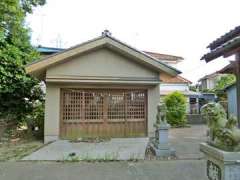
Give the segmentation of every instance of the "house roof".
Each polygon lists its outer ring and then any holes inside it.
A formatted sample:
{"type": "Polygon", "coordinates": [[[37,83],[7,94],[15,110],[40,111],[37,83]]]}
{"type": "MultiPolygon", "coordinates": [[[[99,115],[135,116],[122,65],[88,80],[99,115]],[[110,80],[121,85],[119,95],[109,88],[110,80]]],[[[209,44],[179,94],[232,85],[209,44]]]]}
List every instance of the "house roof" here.
{"type": "Polygon", "coordinates": [[[36,47],[37,51],[39,52],[43,52],[43,53],[47,52],[54,53],[59,52],[66,49],[63,48],[49,47],[39,45],[39,46],[36,47]]]}
{"type": "Polygon", "coordinates": [[[157,52],[142,51],[150,55],[151,56],[152,56],[159,60],[166,61],[175,61],[179,62],[183,60],[183,57],[171,55],[165,54],[155,53],[157,52]]]}
{"type": "Polygon", "coordinates": [[[191,84],[192,82],[191,81],[187,79],[182,77],[183,76],[178,75],[176,76],[169,76],[166,78],[161,78],[161,75],[160,77],[161,81],[165,83],[186,83],[191,84]]]}
{"type": "Polygon", "coordinates": [[[207,47],[211,49],[210,50],[216,49],[218,47],[232,39],[238,37],[240,34],[240,26],[235,27],[233,30],[231,30],[227,33],[223,35],[208,45],[207,47]]]}
{"type": "MultiPolygon", "coordinates": [[[[188,90],[183,90],[185,91],[178,90],[180,92],[186,96],[197,96],[197,97],[201,95],[201,93],[200,92],[196,92],[188,90]]],[[[176,90],[161,90],[160,93],[160,95],[164,96],[169,94],[175,92],[176,90]]]]}
{"type": "Polygon", "coordinates": [[[199,81],[201,81],[205,79],[213,78],[219,75],[221,73],[215,72],[207,75],[206,75],[198,80],[199,81]]]}
{"type": "Polygon", "coordinates": [[[36,49],[39,53],[48,54],[56,53],[65,50],[62,48],[48,47],[39,45],[39,46],[36,47],[36,49]]]}
{"type": "MultiPolygon", "coordinates": [[[[141,51],[157,59],[164,61],[182,61],[183,59],[183,57],[171,55],[158,53],[154,52],[145,51],[141,51]]],[[[39,46],[36,47],[36,50],[41,53],[51,53],[51,54],[59,52],[64,50],[66,49],[62,48],[48,47],[39,45],[39,46]]]]}
{"type": "Polygon", "coordinates": [[[224,56],[228,53],[240,47],[240,26],[236,27],[232,30],[229,32],[225,34],[208,45],[207,48],[210,48],[210,52],[207,53],[201,57],[201,60],[206,60],[204,61],[208,62],[219,57],[224,56]]]}
{"type": "Polygon", "coordinates": [[[178,83],[179,82],[191,83],[189,84],[193,83],[189,80],[179,75],[175,77],[178,79],[178,83]]]}
{"type": "Polygon", "coordinates": [[[48,67],[80,54],[87,52],[91,50],[103,47],[107,47],[125,55],[127,55],[138,62],[143,64],[158,71],[162,72],[162,71],[175,76],[181,72],[175,68],[170,66],[147,54],[134,48],[123,42],[115,38],[108,34],[103,33],[101,36],[80,44],[70,48],[51,55],[43,58],[32,63],[27,65],[26,68],[27,73],[32,74],[37,73],[44,73],[48,67]]]}
{"type": "MultiPolygon", "coordinates": [[[[155,53],[157,52],[142,51],[145,53],[161,61],[176,61],[178,62],[183,60],[183,58],[179,56],[177,56],[165,54],[155,53]]],[[[35,48],[37,49],[36,50],[40,53],[47,53],[51,54],[59,52],[65,50],[64,48],[47,47],[45,46],[39,46],[35,48]]]]}
{"type": "Polygon", "coordinates": [[[224,74],[234,74],[234,65],[235,61],[231,61],[229,65],[228,63],[228,65],[224,67],[220,70],[217,72],[224,74]]]}

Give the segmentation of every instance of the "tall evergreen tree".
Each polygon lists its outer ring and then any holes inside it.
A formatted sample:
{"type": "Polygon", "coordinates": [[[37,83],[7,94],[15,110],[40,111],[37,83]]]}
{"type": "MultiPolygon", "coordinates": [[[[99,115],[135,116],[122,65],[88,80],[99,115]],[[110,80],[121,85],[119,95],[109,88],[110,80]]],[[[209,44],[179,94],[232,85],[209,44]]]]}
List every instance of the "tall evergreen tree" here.
{"type": "Polygon", "coordinates": [[[34,101],[38,100],[42,100],[42,92],[38,86],[37,86],[40,82],[26,74],[24,67],[26,64],[38,58],[38,54],[32,46],[30,42],[29,30],[25,23],[25,18],[28,13],[32,13],[34,7],[45,4],[45,0],[2,0],[0,3],[0,118],[11,120],[18,122],[21,122],[26,114],[32,111],[33,107],[34,101]]]}

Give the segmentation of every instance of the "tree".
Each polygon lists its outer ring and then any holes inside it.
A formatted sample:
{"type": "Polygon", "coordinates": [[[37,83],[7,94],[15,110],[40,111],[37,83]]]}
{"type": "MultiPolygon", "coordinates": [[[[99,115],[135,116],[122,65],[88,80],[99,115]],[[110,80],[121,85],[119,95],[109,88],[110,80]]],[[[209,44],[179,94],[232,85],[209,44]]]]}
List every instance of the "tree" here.
{"type": "MultiPolygon", "coordinates": [[[[224,90],[226,87],[234,83],[235,83],[236,79],[235,75],[231,74],[227,74],[223,76],[216,82],[216,85],[214,89],[214,91],[217,95],[218,96],[218,100],[222,102],[223,103],[227,101],[227,96],[225,91],[224,90]]],[[[226,109],[226,105],[225,104],[221,104],[225,107],[226,109]]]]}
{"type": "Polygon", "coordinates": [[[43,95],[41,90],[39,86],[39,81],[33,78],[26,74],[24,67],[26,64],[38,58],[38,54],[35,50],[31,45],[30,41],[29,30],[24,23],[25,18],[27,14],[32,12],[33,8],[39,5],[43,5],[45,2],[45,0],[5,0],[0,2],[0,119],[2,118],[16,122],[21,122],[25,116],[33,110],[33,105],[36,100],[43,100],[43,95]]]}
{"type": "Polygon", "coordinates": [[[168,95],[164,98],[164,102],[166,106],[167,110],[166,116],[168,123],[172,125],[173,126],[184,126],[186,123],[186,100],[185,96],[181,93],[177,91],[174,92],[168,95]]]}
{"type": "Polygon", "coordinates": [[[40,6],[38,5],[43,6],[46,2],[46,0],[20,0],[20,4],[25,13],[32,13],[33,7],[40,6]]]}
{"type": "Polygon", "coordinates": [[[217,81],[216,85],[215,90],[222,90],[228,86],[232,84],[236,81],[236,77],[232,74],[228,74],[223,76],[217,81]]]}
{"type": "Polygon", "coordinates": [[[189,88],[191,91],[197,92],[197,85],[190,85],[189,88]]]}

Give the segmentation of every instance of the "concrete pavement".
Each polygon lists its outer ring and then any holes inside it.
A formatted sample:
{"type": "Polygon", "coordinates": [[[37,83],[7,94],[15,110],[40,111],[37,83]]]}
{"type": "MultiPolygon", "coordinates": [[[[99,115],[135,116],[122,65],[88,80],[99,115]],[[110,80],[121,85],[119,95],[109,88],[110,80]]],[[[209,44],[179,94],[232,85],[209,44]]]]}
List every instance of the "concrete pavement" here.
{"type": "Polygon", "coordinates": [[[176,151],[176,155],[178,159],[201,159],[205,156],[202,155],[204,154],[200,152],[199,148],[199,144],[202,142],[206,142],[207,136],[206,137],[207,126],[205,125],[191,125],[191,127],[189,128],[174,128],[170,129],[169,137],[171,145],[176,151]]]}
{"type": "MultiPolygon", "coordinates": [[[[158,161],[154,160],[150,161],[128,162],[130,161],[108,162],[93,162],[95,163],[79,162],[73,163],[67,162],[63,163],[51,161],[52,162],[42,161],[35,161],[7,162],[0,162],[0,180],[17,180],[21,179],[26,180],[79,180],[154,180],[158,179],[165,180],[207,180],[206,173],[206,163],[202,155],[199,150],[199,143],[206,140],[206,126],[202,125],[194,125],[190,128],[178,128],[170,130],[170,142],[177,152],[178,160],[162,161],[158,161]]],[[[47,154],[50,156],[54,156],[53,152],[52,154],[47,154]]],[[[135,146],[135,143],[131,143],[135,146]]]]}
{"type": "MultiPolygon", "coordinates": [[[[42,148],[28,156],[23,159],[25,160],[65,160],[70,153],[76,153],[76,156],[83,160],[98,159],[114,159],[119,160],[140,159],[144,159],[145,151],[148,142],[148,138],[114,138],[109,141],[98,143],[82,143],[84,142],[76,143],[71,143],[67,141],[60,140],[53,143],[42,148]]],[[[199,144],[206,141],[206,137],[207,125],[193,125],[189,128],[174,128],[170,129],[169,137],[171,146],[176,150],[176,154],[178,159],[203,159],[203,154],[199,150],[199,144]]]]}
{"type": "Polygon", "coordinates": [[[28,162],[24,161],[20,162],[8,162],[0,163],[0,179],[3,180],[69,180],[154,180],[158,179],[165,180],[207,180],[205,169],[205,160],[177,160],[173,161],[152,161],[128,162],[124,161],[118,162],[114,162],[88,163],[84,162],[70,163],[44,162],[28,162]]]}
{"type": "Polygon", "coordinates": [[[119,160],[125,160],[138,159],[143,160],[145,157],[145,152],[148,142],[148,138],[113,138],[109,141],[97,143],[88,143],[84,142],[72,143],[66,140],[59,140],[48,145],[43,147],[35,152],[26,157],[23,158],[23,160],[47,160],[47,161],[51,160],[58,161],[69,160],[69,153],[75,153],[78,160],[112,160],[110,159],[119,160]]]}

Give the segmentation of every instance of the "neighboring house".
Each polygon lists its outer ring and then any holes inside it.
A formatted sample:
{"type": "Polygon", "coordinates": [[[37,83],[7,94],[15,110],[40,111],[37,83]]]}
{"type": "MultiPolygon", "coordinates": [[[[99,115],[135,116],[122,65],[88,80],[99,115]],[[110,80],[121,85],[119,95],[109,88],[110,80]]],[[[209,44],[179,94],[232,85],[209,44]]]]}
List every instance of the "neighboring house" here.
{"type": "Polygon", "coordinates": [[[236,100],[238,126],[239,129],[240,127],[240,77],[240,30],[240,26],[238,26],[233,29],[218,38],[212,42],[208,45],[209,50],[206,54],[202,56],[201,60],[205,60],[207,63],[212,61],[220,57],[227,58],[233,56],[235,57],[235,60],[233,68],[233,72],[236,76],[236,90],[237,96],[236,94],[237,102],[236,100]]]}
{"type": "Polygon", "coordinates": [[[145,53],[149,54],[149,55],[154,57],[162,62],[163,62],[171,66],[176,68],[176,66],[178,63],[183,61],[184,59],[182,57],[178,56],[163,54],[158,53],[154,52],[144,51],[145,53]]]}
{"type": "Polygon", "coordinates": [[[47,142],[58,139],[74,139],[85,136],[92,137],[130,137],[153,136],[154,132],[154,124],[156,120],[157,107],[160,97],[159,89],[161,76],[165,75],[176,76],[181,72],[176,69],[147,54],[132,47],[114,38],[105,31],[102,36],[83,43],[39,60],[30,64],[26,68],[26,72],[46,82],[45,120],[44,135],[44,141],[47,142]]]}
{"type": "Polygon", "coordinates": [[[190,81],[180,76],[171,77],[167,75],[163,75],[159,78],[161,78],[160,92],[161,98],[161,102],[162,102],[165,96],[169,94],[175,92],[173,91],[178,91],[182,93],[186,97],[187,101],[187,113],[190,114],[198,113],[199,111],[198,102],[198,98],[200,95],[200,93],[192,91],[189,89],[189,85],[192,83],[190,81]]]}
{"type": "Polygon", "coordinates": [[[197,103],[197,98],[199,94],[200,93],[194,92],[189,90],[189,86],[191,83],[192,82],[184,78],[179,75],[175,76],[172,76],[164,74],[160,77],[161,79],[160,92],[161,98],[161,102],[163,102],[164,97],[169,94],[175,92],[173,91],[178,91],[185,95],[185,96],[187,100],[187,113],[192,113],[196,111],[196,114],[198,109],[197,105],[195,108],[195,106],[197,103]],[[197,110],[194,110],[195,109],[197,110]]]}
{"type": "Polygon", "coordinates": [[[224,75],[217,72],[214,72],[214,73],[207,75],[198,80],[199,84],[199,88],[201,91],[204,90],[211,90],[215,88],[217,81],[224,75]]]}
{"type": "MultiPolygon", "coordinates": [[[[225,92],[227,93],[227,100],[228,104],[227,102],[228,115],[232,115],[237,116],[237,96],[236,85],[235,83],[230,85],[225,88],[225,92]]],[[[230,64],[229,64],[220,70],[219,69],[219,73],[228,74],[234,74],[234,71],[235,61],[231,61],[230,64]]]]}
{"type": "MultiPolygon", "coordinates": [[[[199,113],[199,99],[201,95],[201,93],[190,91],[189,87],[192,82],[184,78],[179,75],[175,76],[172,76],[165,73],[163,73],[160,77],[161,82],[160,87],[160,93],[161,97],[160,101],[163,102],[164,97],[169,94],[175,91],[178,91],[185,95],[187,99],[187,113],[190,114],[195,114],[199,113]]],[[[183,57],[163,54],[152,52],[148,52],[144,52],[156,58],[161,62],[163,62],[175,68],[178,63],[183,61],[183,57]]]]}

